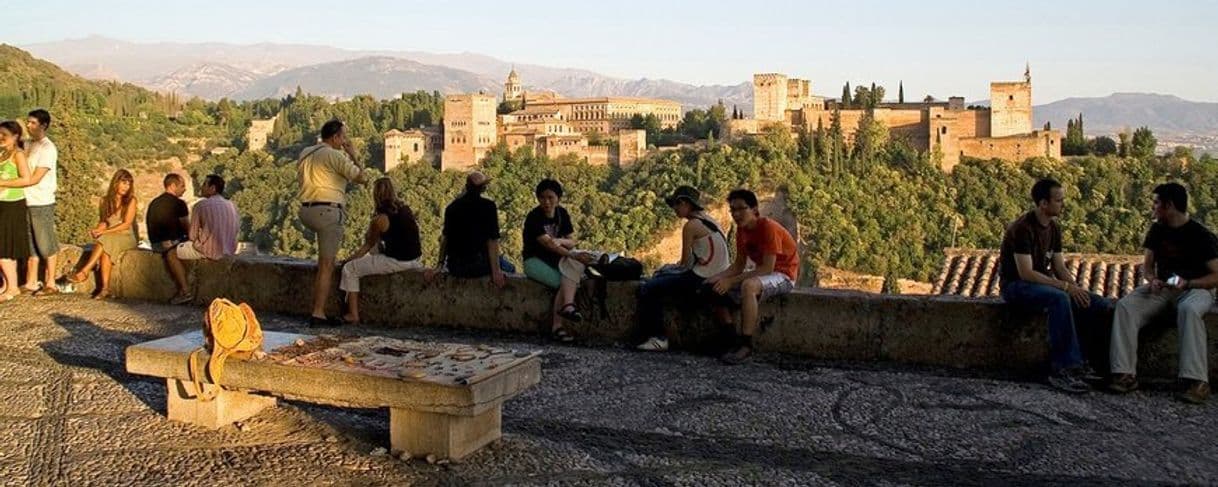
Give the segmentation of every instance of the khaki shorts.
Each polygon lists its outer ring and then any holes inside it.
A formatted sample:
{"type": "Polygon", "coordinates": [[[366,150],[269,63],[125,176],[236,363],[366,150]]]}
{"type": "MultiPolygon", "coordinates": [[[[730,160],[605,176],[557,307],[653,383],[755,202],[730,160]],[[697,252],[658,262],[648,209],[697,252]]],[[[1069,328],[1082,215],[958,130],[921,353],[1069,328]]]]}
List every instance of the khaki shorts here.
{"type": "Polygon", "coordinates": [[[197,260],[206,259],[207,257],[200,252],[195,246],[192,241],[187,241],[177,245],[174,250],[177,258],[181,260],[197,260]]]}
{"type": "Polygon", "coordinates": [[[336,258],[344,236],[344,225],[346,218],[346,213],[344,209],[328,206],[316,206],[302,207],[299,212],[299,218],[305,227],[315,232],[319,258],[336,258]]]}
{"type": "MultiPolygon", "coordinates": [[[[794,287],[794,282],[787,275],[777,272],[755,277],[760,281],[761,287],[761,291],[757,302],[764,302],[774,297],[790,293],[794,287]]],[[[730,301],[731,305],[738,306],[742,303],[742,296],[741,285],[737,284],[723,298],[730,301]]]]}

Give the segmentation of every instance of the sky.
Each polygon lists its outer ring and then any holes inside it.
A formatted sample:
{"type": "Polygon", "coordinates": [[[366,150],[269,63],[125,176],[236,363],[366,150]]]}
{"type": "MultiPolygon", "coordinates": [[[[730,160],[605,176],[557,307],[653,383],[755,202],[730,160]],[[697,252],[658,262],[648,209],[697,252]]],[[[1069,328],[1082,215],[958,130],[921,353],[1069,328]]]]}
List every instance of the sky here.
{"type": "Polygon", "coordinates": [[[1037,105],[1072,96],[1103,96],[1116,92],[1150,92],[1176,95],[1189,100],[1218,102],[1218,0],[1155,2],[1118,0],[1057,2],[1026,0],[998,3],[927,0],[919,2],[834,2],[770,0],[681,2],[616,0],[606,2],[554,1],[310,1],[277,2],[212,0],[207,2],[120,0],[106,1],[45,1],[30,7],[15,7],[20,19],[7,21],[0,42],[19,45],[98,35],[136,42],[199,42],[316,44],[344,48],[480,53],[513,62],[580,68],[626,78],[661,78],[698,84],[736,84],[750,80],[754,72],[777,72],[812,80],[814,93],[837,97],[843,83],[878,83],[895,95],[897,83],[903,81],[907,97],[963,95],[970,101],[988,98],[988,81],[1020,79],[1026,62],[1031,64],[1037,105]]]}

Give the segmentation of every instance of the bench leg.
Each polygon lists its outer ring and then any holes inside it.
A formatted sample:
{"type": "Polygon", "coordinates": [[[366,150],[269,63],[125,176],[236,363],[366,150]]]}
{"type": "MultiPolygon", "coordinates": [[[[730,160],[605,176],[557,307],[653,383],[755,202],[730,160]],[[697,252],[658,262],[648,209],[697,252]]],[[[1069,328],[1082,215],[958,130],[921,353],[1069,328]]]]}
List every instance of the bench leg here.
{"type": "Polygon", "coordinates": [[[440,458],[460,459],[501,437],[501,404],[496,406],[478,415],[472,416],[459,416],[394,408],[390,408],[390,434],[391,446],[394,451],[406,451],[415,456],[434,454],[440,458]]]}
{"type": "MultiPolygon", "coordinates": [[[[167,415],[170,420],[183,422],[211,429],[217,429],[237,421],[248,419],[266,408],[276,406],[277,400],[273,397],[234,391],[220,390],[214,400],[205,402],[199,399],[193,382],[172,379],[167,379],[167,415]]],[[[209,384],[202,385],[209,392],[217,386],[209,384]]]]}

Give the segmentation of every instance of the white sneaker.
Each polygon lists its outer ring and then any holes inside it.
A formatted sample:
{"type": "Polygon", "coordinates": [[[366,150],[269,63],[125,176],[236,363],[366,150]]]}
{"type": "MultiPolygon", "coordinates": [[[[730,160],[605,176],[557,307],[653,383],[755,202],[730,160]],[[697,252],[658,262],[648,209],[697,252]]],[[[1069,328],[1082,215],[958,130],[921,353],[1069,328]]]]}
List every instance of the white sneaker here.
{"type": "Polygon", "coordinates": [[[666,338],[652,337],[645,342],[637,346],[636,348],[641,351],[658,351],[660,352],[668,350],[668,341],[666,338]]]}

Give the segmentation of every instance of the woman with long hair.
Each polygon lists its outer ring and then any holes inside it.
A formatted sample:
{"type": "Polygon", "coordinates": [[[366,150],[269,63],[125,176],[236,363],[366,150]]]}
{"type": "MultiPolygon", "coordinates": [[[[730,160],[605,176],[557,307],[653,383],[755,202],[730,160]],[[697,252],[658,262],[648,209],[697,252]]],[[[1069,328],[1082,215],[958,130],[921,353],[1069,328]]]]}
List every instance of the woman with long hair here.
{"type": "Polygon", "coordinates": [[[414,269],[422,269],[419,229],[412,211],[397,195],[391,179],[384,176],[374,182],[373,197],[375,212],[367,230],[364,244],[353,254],[342,262],[340,290],[345,292],[347,310],[342,319],[343,324],[356,324],[360,320],[358,306],[361,276],[387,274],[414,269]]]}
{"type": "MultiPolygon", "coordinates": [[[[26,259],[30,256],[31,246],[29,220],[24,188],[0,188],[0,271],[3,275],[3,290],[0,294],[0,302],[6,302],[21,294],[17,279],[17,261],[26,259]]],[[[0,122],[0,180],[8,181],[28,178],[30,171],[21,141],[22,129],[20,124],[12,120],[0,122]]]]}
{"type": "Polygon", "coordinates": [[[69,282],[76,283],[83,282],[94,268],[98,268],[101,282],[94,294],[94,299],[103,299],[109,297],[108,287],[113,263],[123,252],[135,248],[137,244],[135,221],[137,202],[134,192],[132,173],[124,169],[119,169],[112,178],[106,194],[99,204],[99,221],[96,227],[90,231],[90,236],[95,240],[85,264],[68,278],[69,282]]]}

